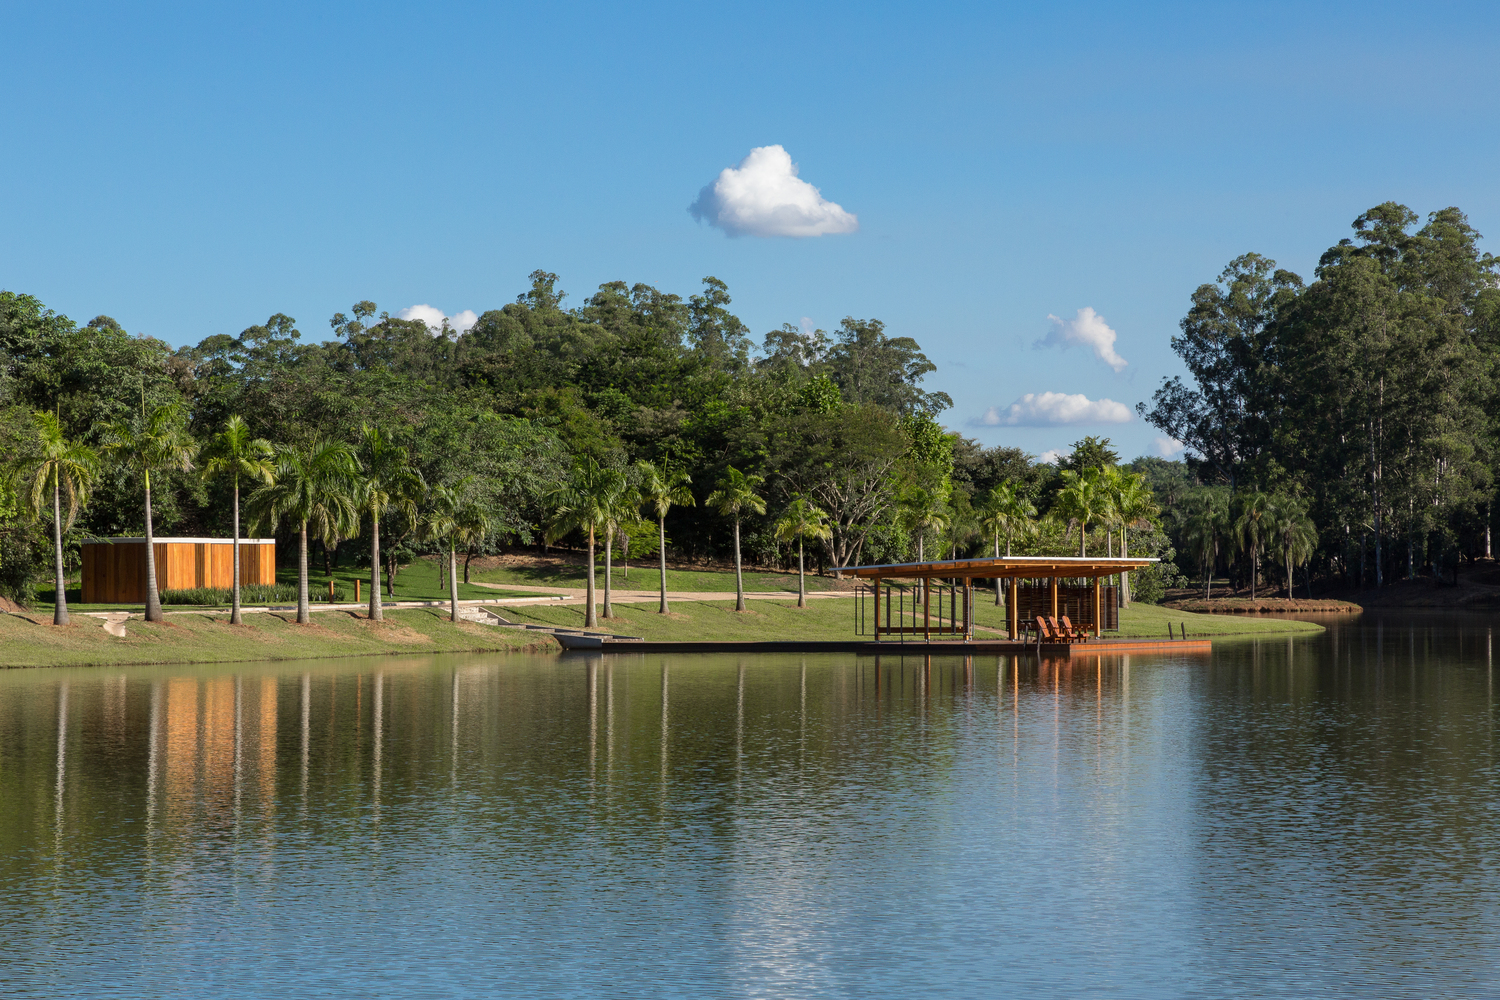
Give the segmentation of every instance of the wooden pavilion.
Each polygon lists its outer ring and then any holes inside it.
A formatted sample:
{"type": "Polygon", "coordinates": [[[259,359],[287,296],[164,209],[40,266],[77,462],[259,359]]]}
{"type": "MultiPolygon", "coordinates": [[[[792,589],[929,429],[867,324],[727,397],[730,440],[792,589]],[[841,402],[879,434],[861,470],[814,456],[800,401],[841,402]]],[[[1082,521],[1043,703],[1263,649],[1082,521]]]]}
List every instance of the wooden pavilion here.
{"type": "Polygon", "coordinates": [[[1021,639],[1023,624],[1038,614],[1055,617],[1067,613],[1077,627],[1099,636],[1106,628],[1118,628],[1117,588],[1100,584],[1104,578],[1153,565],[1158,559],[1033,556],[1021,556],[837,568],[834,572],[871,581],[874,599],[873,634],[877,641],[888,635],[922,634],[923,641],[930,641],[934,632],[973,641],[974,580],[1007,580],[1007,629],[1010,640],[1021,639]],[[921,580],[922,624],[908,625],[903,607],[893,617],[891,581],[921,580]],[[932,621],[933,580],[951,580],[949,615],[944,619],[940,592],[937,627],[932,621]],[[884,605],[882,616],[882,581],[886,581],[884,605]]]}

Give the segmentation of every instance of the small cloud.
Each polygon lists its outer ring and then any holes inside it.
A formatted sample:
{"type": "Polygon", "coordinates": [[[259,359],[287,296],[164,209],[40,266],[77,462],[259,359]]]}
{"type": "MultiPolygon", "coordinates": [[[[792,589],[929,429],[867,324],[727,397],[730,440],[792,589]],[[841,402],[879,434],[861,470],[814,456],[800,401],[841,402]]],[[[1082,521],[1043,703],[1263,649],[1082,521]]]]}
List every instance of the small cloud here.
{"type": "Polygon", "coordinates": [[[1068,453],[1062,450],[1056,449],[1050,449],[1042,453],[1038,456],[1038,460],[1041,464],[1058,465],[1062,459],[1066,457],[1068,453]]]}
{"type": "Polygon", "coordinates": [[[799,177],[797,166],[782,145],[756,147],[735,167],[723,169],[713,184],[703,188],[697,199],[688,209],[693,218],[719,228],[729,235],[805,237],[855,232],[858,228],[858,217],[822,197],[819,189],[799,177]]]}
{"type": "Polygon", "coordinates": [[[1050,346],[1068,347],[1077,344],[1090,348],[1096,356],[1118,373],[1129,363],[1115,352],[1114,345],[1118,335],[1092,307],[1078,309],[1075,319],[1064,320],[1054,314],[1047,317],[1053,328],[1047,336],[1035,342],[1034,347],[1040,348],[1050,346]]]}
{"type": "Polygon", "coordinates": [[[1154,440],[1154,446],[1159,456],[1169,459],[1174,458],[1185,450],[1186,446],[1181,442],[1168,436],[1157,436],[1154,440]]]}
{"type": "Polygon", "coordinates": [[[477,321],[477,314],[471,310],[463,310],[451,316],[445,315],[441,310],[426,304],[418,304],[399,311],[397,315],[402,320],[422,320],[435,335],[441,332],[445,319],[453,332],[461,334],[473,327],[477,321]]]}
{"type": "Polygon", "coordinates": [[[1123,404],[1106,398],[1091,402],[1084,394],[1066,394],[1054,392],[1026,393],[1007,408],[990,407],[981,418],[970,423],[975,426],[1046,426],[1101,423],[1124,423],[1131,420],[1131,410],[1123,404]]]}

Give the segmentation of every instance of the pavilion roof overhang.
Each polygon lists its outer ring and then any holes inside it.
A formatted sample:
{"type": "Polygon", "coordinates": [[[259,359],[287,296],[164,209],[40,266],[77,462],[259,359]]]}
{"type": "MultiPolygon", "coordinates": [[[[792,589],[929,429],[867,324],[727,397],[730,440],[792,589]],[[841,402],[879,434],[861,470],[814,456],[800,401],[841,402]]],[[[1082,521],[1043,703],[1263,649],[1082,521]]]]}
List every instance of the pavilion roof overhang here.
{"type": "Polygon", "coordinates": [[[1078,578],[1099,577],[1146,567],[1160,561],[1154,558],[1115,558],[1036,556],[1008,557],[846,567],[835,568],[835,572],[858,578],[922,578],[945,577],[989,579],[1000,578],[1078,578]]]}

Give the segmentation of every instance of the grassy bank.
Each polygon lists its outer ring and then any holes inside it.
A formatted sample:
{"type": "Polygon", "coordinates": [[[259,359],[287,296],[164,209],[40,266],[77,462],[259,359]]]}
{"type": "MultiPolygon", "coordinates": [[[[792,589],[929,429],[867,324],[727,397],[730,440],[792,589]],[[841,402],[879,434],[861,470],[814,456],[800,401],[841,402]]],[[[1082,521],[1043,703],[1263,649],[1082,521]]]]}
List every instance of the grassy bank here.
{"type": "MultiPolygon", "coordinates": [[[[823,639],[854,639],[854,601],[850,599],[812,600],[806,609],[798,609],[793,600],[757,600],[749,602],[747,612],[736,613],[732,601],[673,601],[669,616],[658,615],[655,604],[615,604],[615,617],[601,622],[604,631],[662,641],[823,639]]],[[[1168,622],[1177,635],[1185,627],[1191,636],[1269,635],[1320,632],[1320,625],[1284,619],[1248,619],[1194,614],[1155,606],[1137,605],[1121,610],[1121,631],[1108,634],[1123,637],[1167,637],[1168,622]]],[[[507,607],[500,612],[513,622],[582,628],[585,608],[575,605],[507,607]]],[[[1005,627],[1004,609],[980,603],[976,607],[975,624],[1000,630],[1005,627]]],[[[976,636],[1000,636],[980,631],[976,636]]]]}
{"type": "Polygon", "coordinates": [[[270,614],[247,615],[243,626],[230,626],[224,615],[174,614],[161,624],[131,619],[124,639],[106,634],[99,619],[77,615],[70,626],[54,627],[47,617],[0,615],[0,663],[7,667],[198,663],[331,657],[381,653],[423,653],[500,650],[530,647],[556,649],[554,641],[544,636],[462,622],[455,625],[445,619],[439,609],[389,610],[380,624],[343,612],[316,613],[311,626],[297,626],[292,615],[270,614]]]}
{"type": "MultiPolygon", "coordinates": [[[[449,600],[447,581],[436,559],[422,558],[404,566],[398,574],[393,597],[382,587],[383,598],[388,601],[449,600]]],[[[362,602],[368,601],[370,573],[368,567],[336,569],[326,576],[315,563],[310,566],[309,587],[310,599],[314,604],[326,602],[329,582],[334,582],[337,591],[342,593],[339,603],[354,602],[354,581],[360,581],[362,602]]],[[[519,588],[515,590],[502,590],[465,584],[459,579],[459,600],[481,600],[520,596],[535,592],[519,588]]],[[[77,581],[70,584],[68,607],[73,612],[112,611],[144,612],[142,604],[84,604],[78,598],[77,581]]],[[[37,599],[28,610],[50,619],[54,606],[52,589],[44,588],[37,591],[37,599]]],[[[292,588],[292,597],[275,603],[294,604],[298,574],[296,567],[278,567],[277,584],[292,588]]],[[[226,599],[223,603],[195,605],[165,604],[165,610],[179,610],[189,607],[229,607],[226,599]]],[[[247,599],[246,605],[256,603],[247,599]]]]}

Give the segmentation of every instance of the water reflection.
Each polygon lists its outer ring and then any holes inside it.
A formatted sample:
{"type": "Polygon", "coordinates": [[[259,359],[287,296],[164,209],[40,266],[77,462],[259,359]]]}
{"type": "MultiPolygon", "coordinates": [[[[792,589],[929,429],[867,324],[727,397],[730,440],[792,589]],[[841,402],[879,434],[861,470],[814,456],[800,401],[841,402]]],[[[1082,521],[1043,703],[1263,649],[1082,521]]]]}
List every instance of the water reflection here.
{"type": "Polygon", "coordinates": [[[7,672],[0,683],[0,981],[19,995],[89,994],[106,982],[163,995],[285,990],[347,993],[898,995],[1491,995],[1499,877],[1492,626],[1484,619],[1406,617],[1336,627],[1320,638],[1221,645],[1211,657],[689,657],[400,659],[194,670],[7,672]]]}

